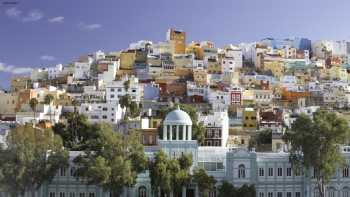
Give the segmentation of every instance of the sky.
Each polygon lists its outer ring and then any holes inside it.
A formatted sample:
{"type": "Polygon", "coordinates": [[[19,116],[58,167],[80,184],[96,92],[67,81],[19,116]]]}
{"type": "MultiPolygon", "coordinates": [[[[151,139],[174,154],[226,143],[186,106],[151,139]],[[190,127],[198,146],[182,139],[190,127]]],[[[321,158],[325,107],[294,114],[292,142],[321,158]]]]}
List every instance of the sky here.
{"type": "Polygon", "coordinates": [[[187,42],[194,41],[208,40],[212,41],[219,47],[225,44],[256,41],[268,37],[280,38],[305,37],[314,40],[324,39],[343,40],[350,40],[350,23],[349,0],[172,0],[42,0],[0,0],[0,88],[8,88],[11,76],[27,74],[33,68],[52,66],[59,63],[67,64],[82,55],[99,50],[112,51],[126,49],[130,43],[140,40],[165,41],[166,30],[173,27],[187,32],[187,42]]]}

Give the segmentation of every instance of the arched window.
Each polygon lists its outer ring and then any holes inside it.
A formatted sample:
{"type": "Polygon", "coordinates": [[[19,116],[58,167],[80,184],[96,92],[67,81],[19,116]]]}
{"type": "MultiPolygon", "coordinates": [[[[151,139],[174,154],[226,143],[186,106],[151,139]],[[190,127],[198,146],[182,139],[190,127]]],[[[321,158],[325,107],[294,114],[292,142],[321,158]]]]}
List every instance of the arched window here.
{"type": "Polygon", "coordinates": [[[139,186],[138,193],[138,197],[147,197],[147,191],[146,187],[142,186],[140,188],[139,186]]]}
{"type": "Polygon", "coordinates": [[[240,164],[238,168],[238,178],[245,178],[246,176],[245,170],[245,166],[242,164],[240,164]]]}

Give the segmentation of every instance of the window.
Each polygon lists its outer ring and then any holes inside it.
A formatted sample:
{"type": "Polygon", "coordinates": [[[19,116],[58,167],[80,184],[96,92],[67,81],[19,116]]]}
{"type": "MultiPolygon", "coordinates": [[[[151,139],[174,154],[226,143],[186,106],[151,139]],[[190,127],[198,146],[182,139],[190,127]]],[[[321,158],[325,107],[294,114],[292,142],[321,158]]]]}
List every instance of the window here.
{"type": "Polygon", "coordinates": [[[268,197],[273,197],[273,192],[268,192],[268,197]]]}
{"type": "Polygon", "coordinates": [[[111,88],[110,91],[113,92],[116,90],[113,88],[111,88]]]}
{"type": "Polygon", "coordinates": [[[108,109],[109,108],[105,107],[101,109],[104,111],[107,111],[108,109]]]}
{"type": "Polygon", "coordinates": [[[60,196],[59,194],[60,197],[65,197],[65,193],[64,192],[60,192],[60,196]]]}
{"type": "Polygon", "coordinates": [[[107,116],[105,115],[102,116],[103,119],[107,119],[107,116]]]}
{"type": "Polygon", "coordinates": [[[282,176],[282,168],[278,168],[277,175],[278,176],[282,176]]]}
{"type": "Polygon", "coordinates": [[[112,94],[111,93],[110,98],[114,98],[115,96],[116,95],[112,94]]]}
{"type": "Polygon", "coordinates": [[[55,197],[55,192],[50,192],[49,195],[51,197],[55,197]]]}
{"type": "Polygon", "coordinates": [[[268,176],[273,176],[273,168],[269,168],[268,171],[268,176]]]}
{"type": "Polygon", "coordinates": [[[85,193],[79,193],[79,197],[85,197],[85,193]]]}
{"type": "Polygon", "coordinates": [[[295,197],[301,197],[301,193],[300,192],[296,192],[295,195],[295,197]]]}
{"type": "Polygon", "coordinates": [[[74,192],[70,192],[69,197],[75,197],[75,193],[74,192]]]}
{"type": "Polygon", "coordinates": [[[343,177],[349,177],[349,167],[345,167],[344,169],[343,167],[343,177]]]}
{"type": "Polygon", "coordinates": [[[287,192],[286,195],[286,197],[292,197],[292,193],[291,192],[287,192]]]}
{"type": "Polygon", "coordinates": [[[259,197],[264,197],[264,193],[263,192],[259,192],[259,197]]]}
{"type": "Polygon", "coordinates": [[[259,168],[259,176],[262,176],[260,177],[264,176],[264,168],[259,168]]]}
{"type": "Polygon", "coordinates": [[[147,195],[147,191],[146,187],[142,186],[140,187],[139,188],[138,193],[138,197],[146,197],[147,195]]]}
{"type": "Polygon", "coordinates": [[[239,164],[238,171],[238,178],[245,178],[246,174],[245,173],[245,167],[242,163],[240,166],[239,164]]]}
{"type": "Polygon", "coordinates": [[[291,174],[292,169],[291,168],[287,168],[287,176],[291,176],[292,172],[291,174]]]}
{"type": "Polygon", "coordinates": [[[277,197],[282,197],[283,195],[283,193],[281,192],[277,192],[277,197]]]}
{"type": "Polygon", "coordinates": [[[89,197],[95,197],[95,193],[91,192],[89,193],[89,197]]]}
{"type": "Polygon", "coordinates": [[[344,188],[342,192],[342,197],[350,197],[349,193],[350,194],[349,192],[349,188],[344,188]]]}

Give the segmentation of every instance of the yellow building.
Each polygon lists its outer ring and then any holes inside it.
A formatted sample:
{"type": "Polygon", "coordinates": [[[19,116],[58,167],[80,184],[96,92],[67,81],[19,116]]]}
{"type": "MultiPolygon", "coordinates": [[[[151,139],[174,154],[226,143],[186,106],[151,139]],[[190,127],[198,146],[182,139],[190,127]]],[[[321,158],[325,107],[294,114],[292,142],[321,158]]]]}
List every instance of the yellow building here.
{"type": "Polygon", "coordinates": [[[204,51],[202,47],[201,48],[200,43],[193,42],[186,47],[186,51],[184,51],[188,54],[194,54],[196,59],[201,60],[203,60],[204,56],[204,51]]]}
{"type": "Polygon", "coordinates": [[[169,41],[172,46],[172,50],[173,54],[183,54],[185,53],[186,45],[186,33],[183,31],[181,31],[173,29],[169,29],[167,33],[167,37],[168,43],[169,41]]]}
{"type": "Polygon", "coordinates": [[[246,129],[252,130],[257,129],[257,122],[258,118],[257,115],[257,111],[253,108],[245,108],[244,107],[242,120],[243,124],[243,128],[246,129]]]}
{"type": "Polygon", "coordinates": [[[10,93],[0,92],[0,114],[15,114],[18,106],[18,93],[10,93]]]}
{"type": "Polygon", "coordinates": [[[125,70],[132,70],[135,63],[136,57],[136,50],[127,50],[129,51],[125,51],[121,52],[120,57],[120,69],[125,70]]]}
{"type": "Polygon", "coordinates": [[[246,106],[250,106],[255,105],[255,95],[253,90],[244,90],[243,93],[242,97],[243,105],[246,106]]]}
{"type": "Polygon", "coordinates": [[[221,74],[222,72],[222,67],[220,63],[214,59],[208,59],[208,73],[211,74],[221,74]]]}
{"type": "Polygon", "coordinates": [[[14,77],[16,78],[12,78],[11,83],[11,91],[14,92],[24,89],[27,89],[31,87],[32,86],[30,77],[14,77]]]}
{"type": "Polygon", "coordinates": [[[284,63],[280,61],[264,61],[263,68],[264,71],[268,71],[270,70],[275,77],[279,78],[283,76],[284,74],[284,63]]]}
{"type": "Polygon", "coordinates": [[[206,85],[210,82],[209,81],[208,75],[206,70],[202,69],[197,69],[193,70],[193,76],[194,82],[195,82],[200,85],[206,85]]]}

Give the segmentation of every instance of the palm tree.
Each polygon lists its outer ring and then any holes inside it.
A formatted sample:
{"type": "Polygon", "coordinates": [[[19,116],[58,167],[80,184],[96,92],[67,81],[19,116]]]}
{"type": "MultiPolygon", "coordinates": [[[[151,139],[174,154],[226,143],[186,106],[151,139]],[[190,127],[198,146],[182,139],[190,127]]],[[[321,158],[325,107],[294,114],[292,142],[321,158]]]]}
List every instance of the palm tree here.
{"type": "Polygon", "coordinates": [[[36,98],[32,98],[32,100],[31,98],[29,103],[31,110],[32,108],[34,119],[34,125],[35,127],[36,115],[36,109],[38,104],[38,100],[36,98]]]}
{"type": "Polygon", "coordinates": [[[54,96],[52,94],[48,94],[45,96],[44,103],[49,105],[50,111],[50,115],[49,113],[50,117],[50,122],[52,122],[52,106],[51,105],[54,99],[54,96]]]}

